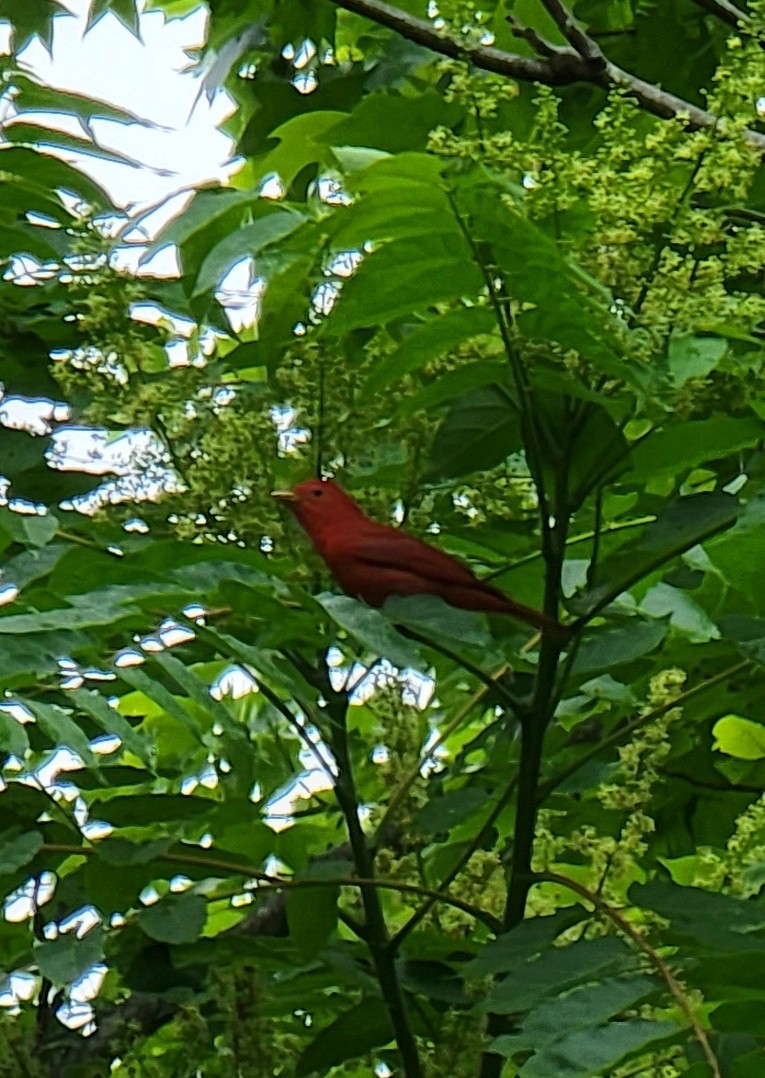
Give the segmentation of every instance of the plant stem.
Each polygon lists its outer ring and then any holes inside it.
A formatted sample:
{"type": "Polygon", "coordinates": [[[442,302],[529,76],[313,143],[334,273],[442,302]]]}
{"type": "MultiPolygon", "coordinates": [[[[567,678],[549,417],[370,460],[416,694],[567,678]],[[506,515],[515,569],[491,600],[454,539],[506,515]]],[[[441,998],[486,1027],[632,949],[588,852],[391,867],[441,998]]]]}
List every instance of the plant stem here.
{"type": "MultiPolygon", "coordinates": [[[[373,887],[365,887],[360,890],[365,917],[365,931],[364,935],[391,1023],[401,1062],[403,1078],[424,1078],[416,1040],[412,1031],[389,937],[378,890],[373,887]]],[[[348,745],[347,726],[348,697],[346,693],[333,691],[323,668],[321,674],[325,681],[324,694],[327,700],[330,723],[330,740],[337,767],[335,790],[337,801],[345,820],[355,867],[359,876],[369,878],[374,876],[374,857],[363,831],[359,816],[359,800],[355,784],[348,745]]]]}
{"type": "MultiPolygon", "coordinates": [[[[518,716],[521,724],[521,749],[518,773],[518,787],[511,862],[508,877],[508,888],[503,920],[503,931],[509,931],[523,921],[528,894],[533,882],[532,861],[538,803],[538,791],[545,734],[554,712],[560,689],[557,684],[558,666],[562,648],[549,634],[543,633],[541,642],[534,690],[528,710],[518,716]]],[[[569,508],[567,502],[568,469],[565,458],[556,469],[550,517],[543,532],[543,551],[545,563],[544,613],[557,618],[562,586],[562,572],[569,521],[569,508]]],[[[499,1078],[504,1062],[500,1055],[487,1051],[483,1054],[479,1078],[499,1078]]],[[[488,1017],[487,1032],[492,1039],[507,1029],[508,1016],[492,1014],[488,1017]]]]}

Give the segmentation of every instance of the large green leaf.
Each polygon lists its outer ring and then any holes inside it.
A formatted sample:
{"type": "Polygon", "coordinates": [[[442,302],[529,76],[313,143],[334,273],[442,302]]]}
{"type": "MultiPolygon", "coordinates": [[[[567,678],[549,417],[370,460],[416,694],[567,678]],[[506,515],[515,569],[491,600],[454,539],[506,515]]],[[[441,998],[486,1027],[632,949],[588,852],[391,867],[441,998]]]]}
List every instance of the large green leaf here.
{"type": "Polygon", "coordinates": [[[670,503],[646,529],[640,537],[623,545],[611,556],[604,559],[598,567],[598,584],[578,598],[572,608],[589,616],[607,605],[623,592],[687,550],[729,528],[735,523],[739,508],[734,496],[720,492],[688,495],[670,503]]]}
{"type": "Polygon", "coordinates": [[[411,372],[418,370],[432,360],[448,353],[466,341],[476,336],[493,332],[496,327],[496,319],[490,308],[478,306],[462,307],[430,319],[419,325],[406,335],[403,342],[395,352],[378,360],[369,375],[363,389],[363,393],[375,393],[411,372]]]}
{"type": "Polygon", "coordinates": [[[5,833],[0,844],[0,875],[9,875],[28,864],[34,857],[40,849],[43,843],[42,835],[37,831],[28,831],[14,836],[5,833]]]}
{"type": "Polygon", "coordinates": [[[703,463],[727,457],[759,442],[765,433],[765,425],[753,418],[740,419],[719,416],[708,419],[688,422],[659,431],[642,440],[632,452],[632,467],[630,477],[656,485],[669,477],[680,475],[703,463]]]}
{"type": "Polygon", "coordinates": [[[193,287],[193,296],[215,290],[224,275],[238,259],[247,255],[255,256],[284,239],[297,229],[305,220],[304,214],[285,208],[275,208],[252,223],[238,229],[223,239],[207,255],[201,265],[193,287]]]}
{"type": "MultiPolygon", "coordinates": [[[[314,887],[306,886],[289,889],[287,897],[286,909],[291,938],[300,953],[306,958],[313,958],[323,950],[337,923],[340,887],[318,886],[314,887]]],[[[338,865],[334,863],[318,863],[306,874],[302,874],[300,880],[339,875],[338,865]]]]}
{"type": "Polygon", "coordinates": [[[372,1048],[386,1044],[391,1038],[392,1032],[387,1010],[382,1001],[377,999],[366,999],[340,1015],[337,1020],[322,1029],[301,1055],[295,1072],[296,1078],[316,1074],[326,1074],[329,1069],[345,1061],[368,1053],[372,1048]]]}
{"type": "Polygon", "coordinates": [[[56,939],[49,941],[35,941],[32,952],[36,963],[42,975],[56,986],[69,986],[98,961],[103,960],[103,930],[99,927],[94,927],[82,939],[74,932],[59,935],[56,939]]]}
{"type": "Polygon", "coordinates": [[[171,894],[139,912],[138,921],[141,927],[150,937],[159,941],[174,944],[192,943],[197,939],[204,925],[206,917],[206,903],[203,896],[189,893],[177,895],[171,894]]]}
{"type": "Polygon", "coordinates": [[[416,647],[398,633],[384,614],[350,597],[330,594],[322,594],[316,599],[335,623],[350,634],[363,647],[377,656],[386,658],[396,665],[402,667],[421,665],[421,659],[416,647]]]}
{"type": "Polygon", "coordinates": [[[489,386],[477,389],[453,406],[439,427],[432,449],[426,477],[433,479],[459,476],[490,468],[500,463],[523,446],[520,417],[517,406],[508,392],[500,387],[489,386]]]}
{"type": "Polygon", "coordinates": [[[682,887],[670,882],[653,879],[645,884],[634,884],[630,889],[630,899],[638,905],[653,910],[672,924],[667,937],[687,944],[692,943],[709,949],[718,955],[743,952],[759,955],[765,954],[765,904],[760,900],[748,901],[695,887],[682,887]]]}
{"type": "MultiPolygon", "coordinates": [[[[676,1036],[678,1029],[674,1024],[643,1019],[633,1019],[629,1021],[612,1022],[565,1034],[556,1041],[546,1046],[523,1065],[518,1073],[523,1078],[549,1078],[553,1074],[558,1078],[595,1078],[639,1051],[650,1051],[652,1047],[658,1048],[661,1042],[676,1036]]],[[[565,1008],[562,1008],[562,1023],[565,1024],[565,1008]]],[[[495,1046],[501,1048],[503,1043],[501,1039],[495,1046]]]]}
{"type": "Polygon", "coordinates": [[[495,1013],[512,1013],[528,1010],[545,1000],[579,984],[628,972],[637,965],[637,959],[624,942],[613,936],[599,939],[585,940],[563,947],[548,950],[533,962],[528,962],[510,971],[490,992],[484,1008],[495,1013]]]}

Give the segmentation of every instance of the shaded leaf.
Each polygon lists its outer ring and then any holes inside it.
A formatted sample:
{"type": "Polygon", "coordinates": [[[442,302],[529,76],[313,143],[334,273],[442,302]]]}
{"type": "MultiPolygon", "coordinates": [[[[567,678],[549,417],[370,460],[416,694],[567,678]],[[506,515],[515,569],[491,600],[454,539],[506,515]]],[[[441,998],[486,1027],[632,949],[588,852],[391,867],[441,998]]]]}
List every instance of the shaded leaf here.
{"type": "Polygon", "coordinates": [[[199,937],[205,922],[207,914],[206,902],[203,896],[187,893],[178,895],[172,894],[167,895],[154,904],[141,910],[138,915],[138,921],[141,927],[148,936],[159,941],[174,944],[192,943],[199,937]]]}
{"type": "Polygon", "coordinates": [[[398,633],[383,613],[349,597],[325,593],[316,597],[317,601],[336,624],[346,631],[360,644],[378,656],[385,657],[396,666],[405,667],[421,664],[421,659],[415,646],[398,633]]]}
{"type": "Polygon", "coordinates": [[[364,385],[362,393],[375,393],[440,356],[447,354],[465,341],[482,334],[490,333],[496,329],[496,319],[490,308],[474,306],[459,308],[429,320],[407,333],[401,346],[391,355],[381,357],[374,366],[364,385]]]}
{"type": "Polygon", "coordinates": [[[387,1043],[392,1038],[392,1031],[386,1007],[380,999],[366,999],[340,1015],[338,1019],[325,1027],[304,1051],[298,1061],[294,1075],[299,1078],[314,1074],[324,1075],[331,1068],[345,1061],[365,1054],[374,1048],[387,1043]]]}
{"type": "Polygon", "coordinates": [[[10,837],[7,833],[0,837],[0,875],[10,875],[31,861],[40,849],[43,843],[42,835],[37,831],[29,831],[10,837]]]}
{"type": "Polygon", "coordinates": [[[490,468],[506,460],[509,455],[523,448],[519,411],[507,391],[494,387],[482,387],[472,392],[452,407],[437,430],[425,476],[430,479],[455,477],[490,468]]]}
{"type": "Polygon", "coordinates": [[[35,941],[33,948],[34,959],[42,975],[56,986],[69,986],[96,963],[103,959],[103,930],[99,927],[94,927],[81,939],[73,932],[59,935],[54,941],[35,941]]]}

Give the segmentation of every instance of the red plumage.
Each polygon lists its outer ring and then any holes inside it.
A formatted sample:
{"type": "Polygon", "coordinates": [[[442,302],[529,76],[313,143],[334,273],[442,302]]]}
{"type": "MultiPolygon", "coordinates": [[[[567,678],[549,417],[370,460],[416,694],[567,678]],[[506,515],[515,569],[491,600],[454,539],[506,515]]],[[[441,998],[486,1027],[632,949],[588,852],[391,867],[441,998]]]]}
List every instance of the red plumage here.
{"type": "Polygon", "coordinates": [[[359,598],[377,608],[389,597],[428,594],[435,595],[457,608],[506,614],[549,633],[561,641],[569,636],[567,628],[546,614],[516,602],[492,586],[479,580],[469,568],[450,555],[399,529],[376,523],[332,480],[309,480],[297,485],[292,492],[275,492],[275,496],[289,504],[337,583],[348,595],[359,598]]]}

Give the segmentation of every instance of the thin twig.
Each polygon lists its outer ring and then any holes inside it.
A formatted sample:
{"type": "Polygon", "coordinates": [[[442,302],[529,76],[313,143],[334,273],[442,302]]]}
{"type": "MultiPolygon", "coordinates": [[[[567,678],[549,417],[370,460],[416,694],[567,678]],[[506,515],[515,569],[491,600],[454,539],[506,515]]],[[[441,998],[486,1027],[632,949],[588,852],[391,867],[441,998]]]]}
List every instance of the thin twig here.
{"type": "MultiPolygon", "coordinates": [[[[495,934],[499,929],[498,919],[491,914],[454,896],[423,886],[382,877],[363,877],[355,875],[309,879],[297,879],[278,876],[262,872],[249,865],[189,854],[178,854],[167,852],[158,855],[157,860],[192,867],[197,867],[253,879],[264,889],[293,890],[314,887],[356,887],[362,890],[380,889],[426,897],[458,909],[484,924],[495,934]]],[[[94,846],[82,846],[53,843],[40,846],[40,851],[44,853],[62,853],[75,856],[98,856],[98,849],[94,846]]]]}
{"type": "MultiPolygon", "coordinates": [[[[439,748],[462,724],[472,711],[488,697],[491,689],[485,684],[466,701],[449,722],[438,734],[427,750],[423,751],[416,763],[406,775],[389,799],[385,812],[375,834],[374,846],[378,844],[387,826],[405,798],[414,782],[419,778],[423,767],[434,758],[439,748]]],[[[492,677],[492,681],[503,676],[511,669],[506,663],[492,677]]]]}
{"type": "Polygon", "coordinates": [[[541,785],[538,793],[540,805],[559,786],[589,762],[608,749],[625,741],[636,731],[676,707],[681,707],[691,699],[728,680],[738,674],[754,666],[753,660],[743,660],[700,683],[669,701],[654,708],[650,711],[636,717],[618,728],[610,735],[599,742],[590,750],[541,785]]]}
{"type": "Polygon", "coordinates": [[[650,961],[664,981],[669,991],[688,1021],[711,1069],[713,1078],[722,1078],[718,1061],[711,1047],[706,1032],[696,1016],[683,988],[666,963],[656,950],[618,910],[605,901],[598,895],[577,882],[555,872],[534,873],[534,880],[541,882],[546,881],[556,883],[574,892],[587,901],[597,910],[619,928],[650,961]]]}
{"type": "Polygon", "coordinates": [[[549,58],[561,51],[560,49],[552,45],[548,42],[532,27],[526,26],[519,22],[514,15],[508,14],[504,18],[509,25],[514,36],[522,40],[526,40],[535,50],[540,56],[549,58]]]}
{"type": "MultiPolygon", "coordinates": [[[[483,841],[486,835],[509,803],[516,788],[516,782],[512,780],[493,807],[485,821],[471,841],[440,882],[437,891],[443,894],[446,890],[466,866],[483,841]]],[[[432,895],[421,905],[391,940],[391,947],[395,952],[408,936],[434,906],[437,901],[432,895]]]]}
{"type": "MultiPolygon", "coordinates": [[[[538,560],[542,555],[541,550],[537,550],[516,560],[511,563],[494,570],[482,576],[482,580],[491,581],[531,562],[538,560]]],[[[601,536],[611,533],[643,526],[653,523],[656,519],[656,515],[647,515],[636,518],[603,526],[600,531],[601,536]]],[[[592,530],[571,537],[566,540],[566,548],[581,543],[595,539],[596,532],[592,530]]]]}
{"type": "Polygon", "coordinates": [[[491,690],[516,714],[522,712],[524,708],[523,701],[517,698],[503,685],[501,680],[495,680],[495,675],[489,674],[476,664],[455,652],[447,646],[435,641],[413,629],[408,627],[399,629],[404,635],[434,649],[475,677],[491,690]]]}
{"type": "Polygon", "coordinates": [[[578,24],[571,14],[560,0],[542,0],[543,5],[546,9],[567,41],[582,58],[594,64],[601,70],[605,67],[605,60],[598,45],[578,24]]]}
{"type": "MultiPolygon", "coordinates": [[[[424,1074],[418,1048],[409,1017],[404,990],[394,956],[389,947],[390,936],[378,889],[374,887],[361,887],[361,897],[364,913],[363,937],[369,952],[394,1036],[403,1074],[407,1078],[423,1078],[424,1074]]],[[[374,878],[374,852],[361,826],[360,804],[349,747],[347,723],[348,694],[333,691],[326,665],[322,660],[316,672],[323,682],[321,688],[328,705],[330,744],[337,766],[337,775],[334,785],[335,796],[345,822],[357,877],[367,879],[374,878]]]]}
{"type": "Polygon", "coordinates": [[[316,757],[329,780],[334,784],[335,780],[335,772],[331,762],[327,760],[319,750],[319,746],[311,740],[306,731],[284,701],[283,702],[273,690],[258,677],[256,682],[260,691],[266,700],[282,715],[301,741],[306,749],[316,757]]]}

